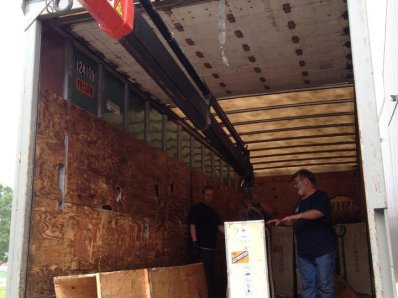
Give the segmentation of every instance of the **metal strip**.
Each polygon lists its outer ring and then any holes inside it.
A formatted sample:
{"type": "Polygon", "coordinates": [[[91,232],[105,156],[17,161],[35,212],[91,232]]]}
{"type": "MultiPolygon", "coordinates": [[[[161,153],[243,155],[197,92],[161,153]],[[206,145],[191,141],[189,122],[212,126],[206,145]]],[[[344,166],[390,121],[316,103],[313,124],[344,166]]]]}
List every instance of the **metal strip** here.
{"type": "Polygon", "coordinates": [[[327,146],[346,145],[350,145],[354,144],[355,146],[356,142],[354,141],[350,141],[352,142],[332,142],[313,144],[296,145],[282,146],[271,147],[263,148],[250,149],[251,152],[258,151],[274,150],[285,149],[295,148],[312,147],[327,146]]]}
{"type": "Polygon", "coordinates": [[[351,151],[356,152],[356,149],[354,148],[352,149],[344,149],[326,150],[308,151],[295,152],[287,153],[283,153],[267,155],[252,156],[251,159],[252,160],[258,158],[263,158],[272,157],[283,156],[296,155],[307,154],[326,153],[344,152],[348,152],[351,151]]]}
{"type": "Polygon", "coordinates": [[[281,138],[277,138],[262,140],[246,141],[246,144],[248,144],[263,143],[270,142],[284,141],[291,140],[296,140],[311,139],[318,138],[331,137],[350,136],[355,136],[355,133],[335,133],[333,134],[314,135],[306,136],[298,136],[281,138]]]}
{"type": "Polygon", "coordinates": [[[252,112],[270,110],[281,109],[285,109],[301,107],[305,107],[321,105],[332,105],[344,103],[349,103],[354,102],[354,98],[351,98],[347,99],[336,99],[320,101],[308,102],[303,103],[299,103],[280,105],[266,106],[262,107],[233,110],[224,112],[228,115],[233,114],[252,112]]]}
{"type": "MultiPolygon", "coordinates": [[[[306,168],[307,167],[319,166],[328,165],[335,165],[348,164],[352,164],[352,166],[356,166],[358,164],[354,162],[329,162],[331,163],[326,163],[308,164],[309,163],[304,164],[306,168]]],[[[302,164],[294,164],[296,165],[282,166],[270,167],[254,168],[254,171],[262,170],[266,170],[282,168],[288,168],[301,167],[304,165],[302,164]]]]}
{"type": "Polygon", "coordinates": [[[339,156],[334,155],[334,156],[319,157],[315,157],[299,159],[292,159],[273,161],[256,162],[252,162],[253,165],[260,164],[266,164],[277,163],[286,162],[303,161],[316,160],[329,159],[333,158],[333,159],[337,158],[341,159],[348,158],[357,158],[357,156],[356,155],[344,156],[339,156]]]}
{"type": "MultiPolygon", "coordinates": [[[[274,122],[286,121],[297,120],[305,119],[318,118],[336,117],[349,116],[353,116],[356,114],[353,112],[343,112],[339,113],[321,114],[304,115],[298,116],[294,116],[282,117],[266,119],[256,120],[246,121],[234,122],[233,125],[236,126],[254,124],[258,124],[274,122]]],[[[223,123],[220,123],[221,126],[223,126],[223,123]]]]}
{"type": "Polygon", "coordinates": [[[261,133],[271,133],[276,132],[293,131],[300,130],[317,129],[321,128],[340,127],[350,127],[355,126],[355,123],[341,123],[339,124],[330,124],[320,125],[310,126],[296,127],[292,127],[277,129],[264,130],[258,131],[240,132],[240,135],[253,135],[261,133]]]}

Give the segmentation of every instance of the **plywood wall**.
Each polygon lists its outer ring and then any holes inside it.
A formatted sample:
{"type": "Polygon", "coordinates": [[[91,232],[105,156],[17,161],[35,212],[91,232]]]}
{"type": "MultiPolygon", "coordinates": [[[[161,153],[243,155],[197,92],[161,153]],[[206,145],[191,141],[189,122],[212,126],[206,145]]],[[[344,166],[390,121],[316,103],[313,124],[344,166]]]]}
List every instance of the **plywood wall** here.
{"type": "MultiPolygon", "coordinates": [[[[253,192],[253,197],[258,200],[273,208],[276,213],[275,217],[282,217],[292,213],[297,203],[298,196],[290,181],[292,176],[265,176],[263,177],[256,177],[253,192]]],[[[345,172],[318,173],[314,174],[317,180],[317,188],[328,193],[330,198],[337,196],[345,196],[354,200],[362,209],[362,216],[365,216],[364,200],[361,194],[361,178],[358,171],[347,171],[345,172]]]]}
{"type": "MultiPolygon", "coordinates": [[[[140,141],[91,114],[72,105],[60,97],[48,91],[43,91],[40,99],[37,135],[33,192],[32,220],[29,249],[27,292],[27,297],[48,297],[54,295],[53,277],[63,275],[185,264],[190,261],[190,246],[187,221],[188,212],[192,205],[200,200],[200,190],[208,182],[215,186],[216,199],[214,205],[222,220],[236,220],[246,201],[242,194],[212,181],[206,176],[163,152],[140,141]]],[[[223,242],[220,236],[218,273],[223,275],[223,242]]]]}

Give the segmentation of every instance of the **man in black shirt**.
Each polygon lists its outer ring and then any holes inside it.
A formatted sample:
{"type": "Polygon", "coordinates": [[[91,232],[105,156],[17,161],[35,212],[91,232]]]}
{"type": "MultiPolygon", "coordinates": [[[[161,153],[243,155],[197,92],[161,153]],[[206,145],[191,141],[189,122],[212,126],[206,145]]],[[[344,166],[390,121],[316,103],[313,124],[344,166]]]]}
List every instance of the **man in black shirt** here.
{"type": "Polygon", "coordinates": [[[214,254],[217,238],[217,231],[224,233],[224,227],[219,220],[215,210],[209,206],[214,198],[214,190],[212,186],[206,185],[202,190],[203,197],[202,202],[192,207],[189,216],[188,223],[189,221],[190,232],[193,248],[193,255],[194,261],[203,261],[205,272],[209,287],[212,276],[214,254]]]}
{"type": "Polygon", "coordinates": [[[335,253],[336,241],[331,222],[331,205],[327,194],[321,191],[317,190],[315,185],[316,181],[312,172],[303,169],[297,172],[293,176],[293,186],[297,189],[300,199],[293,214],[282,219],[270,220],[266,223],[278,225],[282,224],[287,225],[293,225],[294,232],[296,237],[298,258],[298,266],[302,282],[302,298],[333,298],[335,293],[333,280],[335,267],[335,253]]]}

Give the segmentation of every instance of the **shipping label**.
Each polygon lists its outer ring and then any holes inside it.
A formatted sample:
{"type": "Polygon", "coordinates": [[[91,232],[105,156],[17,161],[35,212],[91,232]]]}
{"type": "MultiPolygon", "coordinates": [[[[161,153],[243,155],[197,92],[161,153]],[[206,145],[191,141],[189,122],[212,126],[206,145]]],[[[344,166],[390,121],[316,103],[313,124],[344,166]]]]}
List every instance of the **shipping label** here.
{"type": "Polygon", "coordinates": [[[231,254],[232,264],[245,263],[249,263],[249,255],[248,251],[238,251],[234,252],[231,252],[231,254]]]}

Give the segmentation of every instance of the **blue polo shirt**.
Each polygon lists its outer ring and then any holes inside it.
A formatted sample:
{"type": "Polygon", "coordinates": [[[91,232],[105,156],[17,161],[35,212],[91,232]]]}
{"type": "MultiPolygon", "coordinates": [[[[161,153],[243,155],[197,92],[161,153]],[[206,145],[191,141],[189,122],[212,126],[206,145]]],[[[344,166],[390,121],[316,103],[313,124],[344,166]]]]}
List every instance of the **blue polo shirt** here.
{"type": "Polygon", "coordinates": [[[334,251],[336,246],[336,237],[331,222],[331,205],[327,194],[317,189],[312,195],[305,199],[300,200],[294,214],[300,213],[314,209],[320,211],[324,216],[318,219],[313,220],[305,219],[300,219],[295,222],[293,226],[296,238],[298,255],[302,258],[308,259],[312,259],[334,251]]]}

